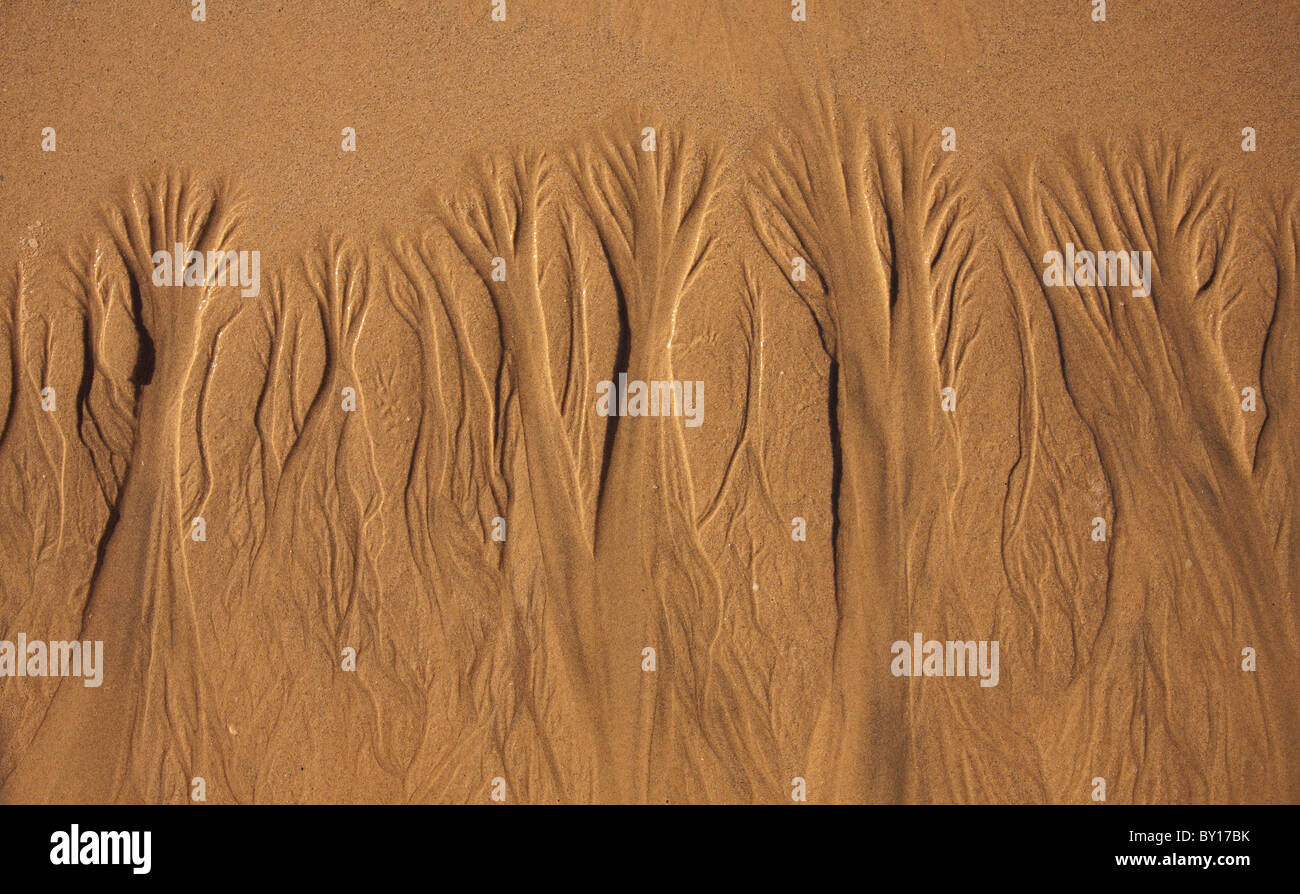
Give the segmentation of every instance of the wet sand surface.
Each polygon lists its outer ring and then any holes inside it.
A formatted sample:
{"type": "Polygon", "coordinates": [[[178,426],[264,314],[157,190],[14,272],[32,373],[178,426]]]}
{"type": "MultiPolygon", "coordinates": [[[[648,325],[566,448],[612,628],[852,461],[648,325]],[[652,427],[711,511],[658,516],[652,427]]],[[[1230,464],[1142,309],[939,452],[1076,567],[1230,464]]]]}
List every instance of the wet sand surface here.
{"type": "Polygon", "coordinates": [[[0,802],[1240,803],[1300,801],[1300,479],[1300,249],[1299,2],[1109,2],[1006,0],[698,0],[219,2],[168,0],[0,5],[0,802]]]}

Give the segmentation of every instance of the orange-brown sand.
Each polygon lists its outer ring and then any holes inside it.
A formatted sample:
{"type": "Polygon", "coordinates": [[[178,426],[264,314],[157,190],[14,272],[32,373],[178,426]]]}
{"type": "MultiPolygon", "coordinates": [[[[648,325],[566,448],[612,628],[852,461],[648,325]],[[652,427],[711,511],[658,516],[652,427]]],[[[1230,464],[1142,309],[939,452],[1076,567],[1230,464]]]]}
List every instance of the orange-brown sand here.
{"type": "Polygon", "coordinates": [[[1293,1],[777,0],[404,0],[0,3],[0,801],[11,802],[1231,803],[1300,800],[1300,478],[1299,94],[1294,90],[1300,5],[1293,1]]]}

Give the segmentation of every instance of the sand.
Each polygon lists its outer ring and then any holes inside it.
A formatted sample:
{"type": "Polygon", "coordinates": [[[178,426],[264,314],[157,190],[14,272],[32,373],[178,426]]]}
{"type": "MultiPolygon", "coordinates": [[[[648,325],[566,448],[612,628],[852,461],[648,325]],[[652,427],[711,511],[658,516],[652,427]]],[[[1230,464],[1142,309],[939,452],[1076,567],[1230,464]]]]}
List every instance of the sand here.
{"type": "Polygon", "coordinates": [[[1300,7],[1292,2],[1110,2],[1102,22],[1089,2],[913,0],[795,5],[783,0],[507,1],[501,22],[491,1],[207,2],[89,2],[0,8],[0,800],[10,802],[281,803],[1224,803],[1300,801],[1300,605],[1300,454],[1296,44],[1300,7]]]}

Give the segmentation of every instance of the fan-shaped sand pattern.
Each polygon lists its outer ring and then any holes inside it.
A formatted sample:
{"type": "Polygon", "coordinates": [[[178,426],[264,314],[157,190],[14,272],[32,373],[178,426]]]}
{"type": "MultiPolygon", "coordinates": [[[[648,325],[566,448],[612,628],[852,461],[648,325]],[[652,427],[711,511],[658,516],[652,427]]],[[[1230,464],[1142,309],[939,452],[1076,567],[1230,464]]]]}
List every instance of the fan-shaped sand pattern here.
{"type": "MultiPolygon", "coordinates": [[[[1299,204],[1278,176],[1286,159],[1239,163],[1240,127],[1157,125],[1090,114],[1024,138],[950,118],[946,77],[969,89],[1014,85],[981,52],[1085,26],[1057,19],[998,34],[985,13],[938,2],[891,17],[810,7],[806,33],[784,4],[681,4],[555,10],[537,3],[496,28],[482,4],[454,4],[437,22],[396,0],[363,5],[378,37],[358,50],[366,64],[415,58],[436,43],[436,78],[403,69],[411,98],[436,80],[457,113],[368,96],[343,53],[318,59],[358,142],[310,101],[230,128],[242,136],[301,126],[294,161],[197,160],[193,133],[169,144],[168,113],[143,102],[162,148],[131,152],[93,184],[67,125],[49,165],[108,208],[47,235],[37,223],[5,249],[0,323],[0,801],[14,802],[210,802],[1091,803],[1166,803],[1295,802],[1300,796],[1297,582],[1300,576],[1299,204]],[[52,675],[54,644],[33,664],[28,644],[85,643],[77,674],[52,675]],[[858,48],[864,28],[918,70],[905,75],[858,48]],[[554,56],[581,70],[568,97],[542,82],[564,74],[554,56]],[[514,103],[495,81],[464,85],[499,64],[514,103]],[[244,254],[257,248],[261,273],[240,281],[244,254]],[[210,265],[229,256],[233,278],[218,280],[210,265]],[[958,68],[921,72],[942,51],[958,68]]],[[[284,59],[226,60],[237,83],[272,69],[299,100],[307,62],[289,48],[302,23],[260,10],[241,13],[284,59]]],[[[20,165],[21,196],[24,221],[49,186],[20,165]]],[[[324,46],[348,48],[333,12],[318,24],[324,46]]],[[[1144,18],[1104,33],[1161,35],[1159,23],[1144,18]]],[[[1050,65],[1026,55],[1053,98],[1050,65]]],[[[1240,33],[1266,33],[1245,11],[1240,33]]]]}

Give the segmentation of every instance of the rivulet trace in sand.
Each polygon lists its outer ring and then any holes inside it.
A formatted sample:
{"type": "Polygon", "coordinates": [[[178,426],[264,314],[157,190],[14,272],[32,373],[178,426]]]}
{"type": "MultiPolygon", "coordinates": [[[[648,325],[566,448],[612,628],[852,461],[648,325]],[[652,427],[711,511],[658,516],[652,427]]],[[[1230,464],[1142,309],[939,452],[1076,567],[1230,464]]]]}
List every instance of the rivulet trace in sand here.
{"type": "Polygon", "coordinates": [[[0,800],[7,802],[1229,803],[1300,800],[1300,639],[1297,635],[1300,425],[1296,49],[1299,6],[1279,2],[1106,4],[936,0],[607,3],[345,1],[307,10],[276,2],[149,2],[42,8],[0,2],[0,345],[0,800]]]}

